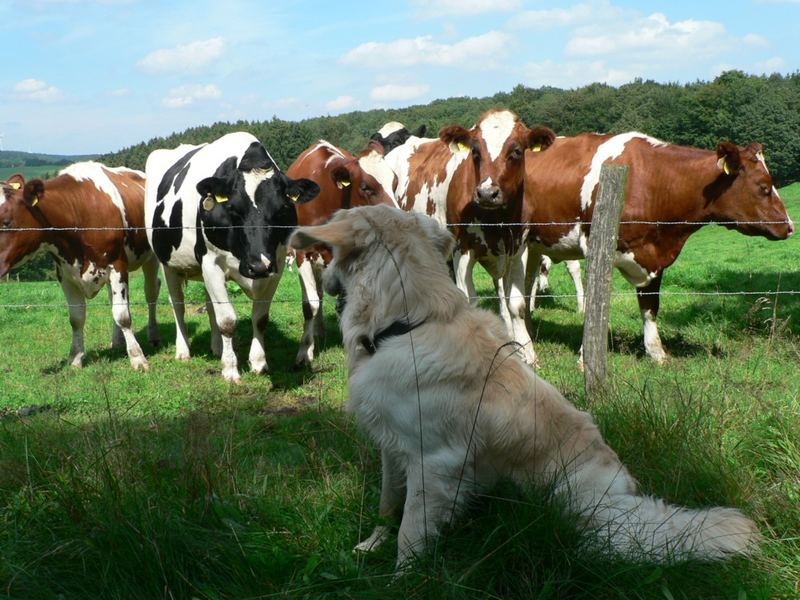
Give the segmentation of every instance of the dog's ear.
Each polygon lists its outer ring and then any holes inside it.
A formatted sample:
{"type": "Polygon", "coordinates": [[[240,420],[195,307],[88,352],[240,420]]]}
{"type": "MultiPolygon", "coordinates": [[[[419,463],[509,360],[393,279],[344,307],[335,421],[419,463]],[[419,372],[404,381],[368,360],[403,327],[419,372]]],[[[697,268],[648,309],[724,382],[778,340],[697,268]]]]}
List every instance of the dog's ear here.
{"type": "Polygon", "coordinates": [[[417,217],[417,221],[427,237],[438,251],[448,260],[454,248],[455,240],[452,234],[433,219],[419,213],[414,213],[417,217]]]}
{"type": "Polygon", "coordinates": [[[324,225],[301,227],[296,230],[291,236],[288,243],[292,247],[297,250],[302,250],[321,243],[333,248],[348,249],[354,245],[354,236],[352,223],[348,220],[337,220],[324,225]]]}

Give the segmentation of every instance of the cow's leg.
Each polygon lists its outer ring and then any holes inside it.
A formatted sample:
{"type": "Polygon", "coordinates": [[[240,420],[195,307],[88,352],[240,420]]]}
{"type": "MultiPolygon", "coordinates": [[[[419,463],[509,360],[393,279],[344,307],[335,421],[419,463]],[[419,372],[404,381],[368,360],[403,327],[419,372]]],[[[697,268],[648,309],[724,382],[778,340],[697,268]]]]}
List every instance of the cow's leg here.
{"type": "Polygon", "coordinates": [[[67,278],[60,275],[59,278],[61,285],[68,307],[70,323],[72,330],[72,341],[68,361],[71,366],[79,368],[83,367],[84,349],[84,329],[86,313],[86,300],[85,295],[82,290],[77,287],[67,278]]]}
{"type": "MultiPolygon", "coordinates": [[[[524,291],[525,281],[525,263],[527,258],[525,252],[521,251],[514,255],[506,257],[505,269],[501,282],[505,297],[507,325],[512,339],[518,343],[523,360],[532,366],[537,367],[538,363],[529,328],[528,302],[524,291]]],[[[504,302],[501,297],[501,307],[504,302]]]]}
{"type": "MultiPolygon", "coordinates": [[[[125,348],[125,339],[121,329],[117,323],[116,319],[114,319],[112,324],[111,349],[117,350],[125,348]]],[[[109,302],[113,310],[113,307],[115,300],[112,287],[109,281],[107,288],[109,302]]]]}
{"type": "Polygon", "coordinates": [[[190,357],[190,351],[188,341],[188,335],[185,320],[184,278],[177,272],[169,266],[164,265],[163,269],[176,326],[175,358],[178,360],[188,360],[190,357]]]}
{"type": "MultiPolygon", "coordinates": [[[[397,517],[401,511],[406,492],[405,473],[396,457],[383,449],[381,453],[382,471],[382,483],[379,510],[380,517],[387,522],[397,517]]],[[[387,525],[383,524],[375,527],[371,535],[354,547],[354,551],[363,552],[370,552],[378,548],[388,537],[390,529],[387,525]]]]}
{"type": "Polygon", "coordinates": [[[142,264],[142,270],[144,281],[144,293],[148,308],[148,339],[153,346],[160,346],[160,335],[157,324],[157,304],[161,283],[158,277],[159,262],[156,256],[154,255],[142,264]]]}
{"type": "Polygon", "coordinates": [[[214,304],[211,300],[206,289],[206,300],[205,305],[211,333],[211,348],[212,352],[216,357],[221,358],[222,354],[222,340],[219,328],[217,324],[216,315],[214,304]]]}
{"type": "Polygon", "coordinates": [[[540,291],[544,291],[549,289],[549,275],[553,262],[551,258],[542,254],[537,275],[535,279],[533,291],[534,295],[540,291]]]}
{"type": "Polygon", "coordinates": [[[463,253],[458,249],[454,251],[453,258],[455,277],[455,281],[459,289],[466,294],[471,305],[476,306],[478,302],[478,298],[475,289],[473,275],[473,271],[476,260],[474,251],[470,250],[463,253]]]}
{"type": "Polygon", "coordinates": [[[268,372],[264,340],[264,336],[269,319],[270,306],[281,277],[281,272],[258,282],[259,286],[254,289],[254,293],[251,317],[252,321],[253,336],[249,353],[250,371],[262,375],[268,372]]]}
{"type": "Polygon", "coordinates": [[[660,288],[663,272],[659,272],[657,276],[646,286],[641,288],[637,288],[637,298],[643,321],[643,330],[645,351],[649,356],[659,364],[663,364],[667,360],[667,355],[664,349],[657,329],[656,320],[659,309],[660,299],[660,288]]]}
{"type": "Polygon", "coordinates": [[[529,245],[526,247],[527,256],[523,259],[525,267],[524,286],[524,294],[526,298],[528,312],[533,312],[535,305],[535,299],[537,291],[536,286],[540,269],[540,265],[543,257],[541,253],[529,245]]]}
{"type": "Polygon", "coordinates": [[[319,286],[314,267],[309,257],[304,257],[298,268],[298,272],[302,293],[302,305],[304,320],[303,333],[295,362],[296,367],[310,365],[314,358],[315,342],[315,337],[317,322],[322,320],[322,288],[319,286]]]}
{"type": "Polygon", "coordinates": [[[568,271],[572,279],[576,292],[577,311],[582,315],[585,311],[585,297],[581,274],[580,260],[567,260],[565,263],[568,271]]]}
{"type": "Polygon", "coordinates": [[[108,284],[111,291],[112,314],[115,324],[122,332],[131,365],[135,370],[149,370],[149,365],[131,328],[131,317],[129,307],[129,297],[128,274],[126,264],[117,262],[111,265],[108,284]]]}
{"type": "Polygon", "coordinates": [[[229,299],[225,283],[226,279],[224,271],[216,264],[213,254],[206,254],[202,260],[202,275],[210,301],[214,303],[214,313],[221,336],[222,346],[221,360],[222,366],[222,375],[225,380],[232,383],[239,383],[240,379],[236,354],[235,354],[233,341],[237,318],[235,310],[229,299]]]}

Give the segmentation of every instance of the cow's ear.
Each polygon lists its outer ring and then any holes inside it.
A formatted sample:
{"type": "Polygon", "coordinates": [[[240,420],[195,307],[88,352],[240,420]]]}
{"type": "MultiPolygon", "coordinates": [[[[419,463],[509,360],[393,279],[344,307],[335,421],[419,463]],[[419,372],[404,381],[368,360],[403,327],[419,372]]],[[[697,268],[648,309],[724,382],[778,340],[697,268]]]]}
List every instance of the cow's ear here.
{"type": "Polygon", "coordinates": [[[308,248],[317,244],[322,243],[330,247],[338,248],[347,250],[353,247],[355,238],[353,225],[351,219],[339,219],[324,225],[303,227],[297,228],[289,239],[288,244],[296,250],[302,250],[308,248]]]}
{"type": "Polygon", "coordinates": [[[287,177],[287,183],[286,194],[288,199],[295,204],[302,204],[311,201],[319,194],[320,188],[314,181],[307,179],[301,179],[293,180],[287,177]]]}
{"type": "Polygon", "coordinates": [[[717,165],[726,175],[733,176],[737,175],[741,167],[741,156],[739,148],[731,142],[723,141],[718,144],[717,151],[718,160],[717,165]]]}
{"type": "Polygon", "coordinates": [[[45,190],[44,185],[41,179],[34,179],[24,184],[23,191],[23,199],[29,207],[36,207],[40,203],[44,196],[45,190]]]}
{"type": "Polygon", "coordinates": [[[542,151],[550,147],[553,143],[556,137],[555,133],[550,128],[539,126],[528,131],[526,147],[535,152],[542,151]]]}
{"type": "Polygon", "coordinates": [[[421,125],[415,130],[411,132],[412,137],[413,136],[420,137],[420,138],[425,136],[427,129],[426,125],[422,124],[424,125],[421,125]]]}
{"type": "Polygon", "coordinates": [[[330,163],[330,173],[331,177],[338,189],[343,189],[348,187],[351,185],[353,177],[352,171],[354,162],[343,158],[338,158],[330,163]]]}
{"type": "Polygon", "coordinates": [[[233,191],[230,180],[215,176],[206,178],[197,183],[196,188],[201,197],[201,202],[202,208],[206,211],[210,211],[218,204],[224,204],[228,202],[233,191]]]}
{"type": "Polygon", "coordinates": [[[275,165],[263,145],[259,142],[252,142],[242,157],[237,168],[241,171],[264,170],[274,169],[275,165]]]}
{"type": "Polygon", "coordinates": [[[19,173],[14,173],[5,183],[14,190],[19,190],[23,188],[25,184],[25,180],[23,175],[19,173]]]}
{"type": "Polygon", "coordinates": [[[448,145],[453,152],[460,151],[467,151],[471,149],[472,137],[470,131],[463,127],[456,125],[453,125],[442,128],[439,132],[439,138],[448,145]]]}

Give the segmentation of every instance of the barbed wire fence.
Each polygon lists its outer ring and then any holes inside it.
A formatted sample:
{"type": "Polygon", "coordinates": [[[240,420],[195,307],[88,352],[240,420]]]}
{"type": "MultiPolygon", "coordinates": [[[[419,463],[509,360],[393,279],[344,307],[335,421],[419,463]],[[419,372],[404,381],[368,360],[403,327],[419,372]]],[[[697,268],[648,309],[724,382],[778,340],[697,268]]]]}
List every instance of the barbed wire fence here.
{"type": "MultiPolygon", "coordinates": [[[[618,298],[657,295],[664,297],[733,297],[737,296],[752,297],[789,297],[800,296],[800,289],[774,289],[726,291],[677,290],[663,289],[658,292],[647,292],[632,289],[630,291],[611,290],[611,298],[618,298]]],[[[61,232],[68,233],[124,231],[128,234],[144,231],[172,232],[191,228],[163,226],[147,227],[97,226],[91,227],[1,227],[0,233],[25,232],[61,232]]],[[[785,225],[788,221],[700,221],[620,220],[620,226],[685,227],[701,227],[709,225],[724,227],[734,227],[744,225],[785,225]]],[[[489,223],[481,222],[458,222],[446,223],[447,228],[478,228],[482,229],[513,228],[526,230],[539,227],[560,227],[591,226],[591,222],[577,221],[550,221],[546,222],[522,221],[489,223]]],[[[50,309],[71,306],[64,302],[3,302],[0,293],[0,309],[31,309],[35,308],[50,309]]],[[[547,293],[538,292],[533,296],[522,296],[528,299],[566,299],[574,297],[574,293],[558,293],[551,291],[547,293]]],[[[233,298],[227,303],[236,306],[249,306],[260,301],[247,298],[233,298]]],[[[102,308],[111,306],[108,299],[100,299],[86,304],[87,308],[102,308]]],[[[233,225],[222,227],[202,227],[206,231],[221,229],[253,228],[256,226],[233,225]]],[[[478,294],[477,300],[498,301],[503,297],[493,294],[478,294]]],[[[171,303],[163,290],[156,305],[171,307],[171,303]]],[[[187,306],[201,306],[211,300],[203,299],[182,302],[187,306]]],[[[297,303],[296,299],[273,298],[272,304],[286,304],[297,303]]],[[[127,300],[130,307],[148,306],[146,300],[127,300]]],[[[295,229],[294,225],[272,225],[260,227],[278,229],[295,229]]],[[[800,271],[800,253],[795,269],[788,265],[786,272],[800,271]]],[[[14,279],[8,274],[3,278],[2,283],[11,283],[14,279]]],[[[285,268],[284,277],[294,275],[285,268]]],[[[800,221],[789,220],[796,228],[800,221]]],[[[578,261],[586,257],[576,257],[578,261]]],[[[19,282],[19,272],[15,278],[19,282]]]]}

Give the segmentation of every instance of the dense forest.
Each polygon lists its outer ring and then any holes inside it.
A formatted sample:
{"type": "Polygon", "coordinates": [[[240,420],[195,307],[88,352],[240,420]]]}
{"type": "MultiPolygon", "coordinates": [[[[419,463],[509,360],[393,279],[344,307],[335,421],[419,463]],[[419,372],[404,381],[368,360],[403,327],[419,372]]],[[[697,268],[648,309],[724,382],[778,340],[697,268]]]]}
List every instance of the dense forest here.
{"type": "Polygon", "coordinates": [[[170,148],[182,143],[203,144],[235,130],[250,131],[264,143],[281,167],[286,168],[305,148],[318,139],[325,139],[353,152],[363,148],[370,135],[388,121],[400,121],[410,127],[426,124],[430,136],[447,124],[472,125],[483,111],[493,107],[507,108],[516,112],[530,126],[541,124],[549,126],[560,135],[572,135],[586,131],[617,132],[637,130],[669,142],[713,149],[720,140],[729,140],[739,144],[758,141],[764,145],[768,163],[778,185],[800,180],[800,72],[788,75],[755,76],[729,70],[710,82],[698,82],[680,85],[638,80],[617,88],[603,84],[592,84],[572,91],[549,87],[531,88],[520,85],[509,91],[482,98],[457,97],[400,109],[361,111],[334,116],[312,118],[297,122],[281,120],[275,117],[268,121],[241,121],[194,128],[129,147],[100,159],[108,163],[143,169],[148,153],[158,148],[170,148]]]}
{"type": "Polygon", "coordinates": [[[15,168],[46,166],[65,166],[74,162],[93,158],[97,155],[55,155],[23,152],[19,151],[6,151],[0,150],[0,168],[8,169],[15,168]]]}

